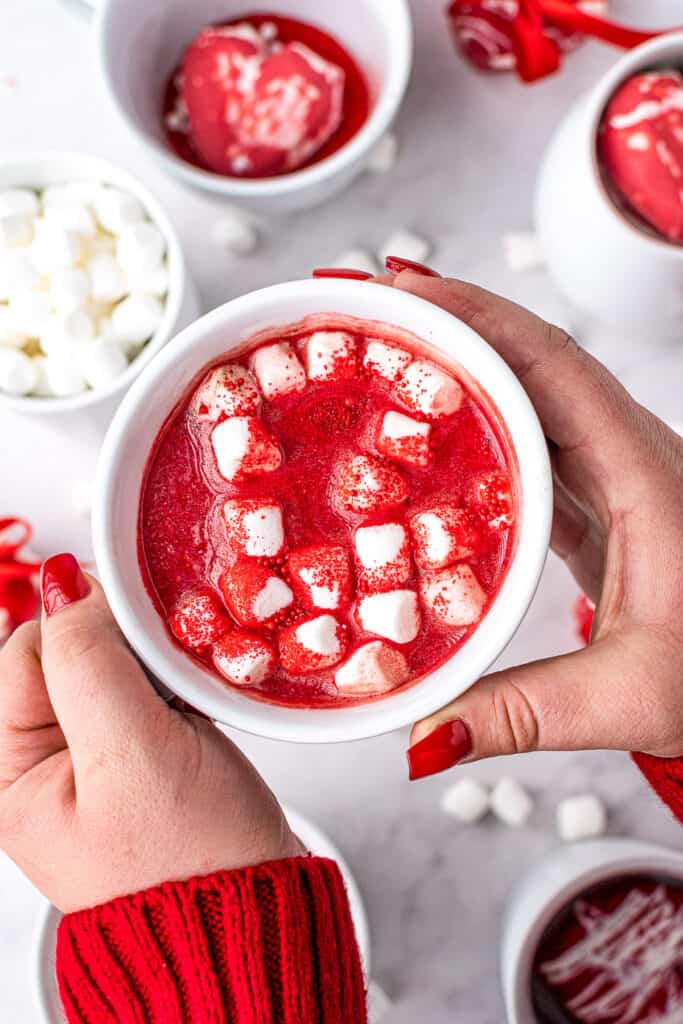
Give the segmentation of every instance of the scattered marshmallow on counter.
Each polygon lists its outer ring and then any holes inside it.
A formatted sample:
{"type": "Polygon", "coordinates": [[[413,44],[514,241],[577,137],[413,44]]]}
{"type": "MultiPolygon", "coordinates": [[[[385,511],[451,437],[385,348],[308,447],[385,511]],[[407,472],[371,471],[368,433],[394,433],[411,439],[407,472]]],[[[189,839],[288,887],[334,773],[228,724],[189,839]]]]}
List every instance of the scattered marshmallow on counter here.
{"type": "Polygon", "coordinates": [[[40,192],[24,189],[0,189],[0,392],[45,397],[64,397],[109,387],[156,332],[163,318],[168,282],[165,238],[136,197],[115,187],[95,182],[68,182],[50,186],[40,192]]]}
{"type": "Polygon", "coordinates": [[[374,148],[371,153],[366,167],[371,173],[378,174],[385,174],[392,170],[397,160],[399,145],[397,136],[392,133],[387,133],[374,148]]]}
{"type": "Polygon", "coordinates": [[[428,258],[432,251],[432,245],[428,240],[408,230],[403,229],[396,232],[386,241],[379,251],[380,260],[383,265],[388,256],[397,256],[415,262],[422,263],[428,258]]]}
{"type": "Polygon", "coordinates": [[[359,270],[376,277],[380,273],[380,269],[374,257],[368,251],[361,248],[356,248],[345,251],[331,264],[334,267],[359,270]]]}
{"type": "Polygon", "coordinates": [[[510,269],[520,273],[541,268],[546,264],[545,254],[538,236],[529,232],[524,233],[508,233],[503,238],[503,245],[506,261],[510,269]]]}
{"type": "Polygon", "coordinates": [[[594,794],[584,794],[563,800],[557,807],[557,829],[560,836],[564,841],[570,842],[599,836],[605,833],[607,826],[607,816],[605,807],[601,800],[594,794]]]}
{"type": "Polygon", "coordinates": [[[92,481],[82,481],[77,483],[72,487],[71,494],[71,505],[77,516],[85,519],[89,518],[91,514],[93,494],[93,486],[92,481]]]}
{"type": "Polygon", "coordinates": [[[253,252],[258,246],[258,232],[252,220],[236,207],[222,208],[221,213],[216,219],[212,227],[211,236],[215,245],[229,250],[238,255],[247,255],[253,252]]]}
{"type": "Polygon", "coordinates": [[[494,788],[490,796],[490,807],[497,818],[510,827],[519,828],[525,825],[532,813],[534,804],[530,795],[514,778],[505,777],[500,779],[494,788]]]}
{"type": "Polygon", "coordinates": [[[487,788],[476,780],[468,777],[460,779],[443,793],[440,806],[443,812],[463,823],[472,824],[481,820],[487,813],[489,809],[489,793],[487,788]]]}

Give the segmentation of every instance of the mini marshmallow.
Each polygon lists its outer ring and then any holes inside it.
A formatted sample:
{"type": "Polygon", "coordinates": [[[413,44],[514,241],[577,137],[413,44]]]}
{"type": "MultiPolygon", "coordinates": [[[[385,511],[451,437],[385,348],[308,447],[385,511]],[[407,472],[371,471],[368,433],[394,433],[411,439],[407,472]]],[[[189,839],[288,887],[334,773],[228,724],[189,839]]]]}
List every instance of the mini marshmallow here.
{"type": "Polygon", "coordinates": [[[139,221],[123,227],[117,241],[116,248],[116,258],[122,269],[130,276],[151,271],[159,265],[165,253],[165,241],[162,233],[156,225],[148,221],[139,221]]]}
{"type": "Polygon", "coordinates": [[[44,213],[56,206],[68,206],[76,203],[91,206],[101,189],[100,185],[92,181],[77,181],[51,185],[42,190],[40,194],[40,201],[44,213]]]}
{"type": "Polygon", "coordinates": [[[46,207],[44,214],[45,223],[52,223],[86,238],[94,236],[97,230],[95,220],[88,206],[82,202],[73,201],[62,203],[55,203],[46,207]]]}
{"type": "Polygon", "coordinates": [[[99,338],[81,347],[79,353],[78,366],[85,380],[91,388],[96,389],[107,387],[128,368],[128,361],[121,349],[113,340],[99,338]]]}
{"type": "Polygon", "coordinates": [[[432,250],[432,245],[428,240],[407,229],[396,231],[384,244],[378,252],[383,265],[387,257],[392,256],[402,257],[411,261],[422,263],[428,258],[432,250]]]}
{"type": "Polygon", "coordinates": [[[219,583],[226,605],[240,624],[252,628],[278,619],[283,612],[293,604],[294,596],[289,586],[277,575],[263,563],[250,559],[238,559],[220,578],[219,583]]]}
{"type": "Polygon", "coordinates": [[[72,359],[62,359],[57,357],[49,356],[42,362],[40,369],[40,394],[58,397],[69,397],[80,393],[86,390],[87,386],[84,378],[72,359]]]}
{"type": "Polygon", "coordinates": [[[510,827],[517,828],[524,826],[530,817],[534,807],[534,803],[529,793],[514,778],[504,777],[498,781],[490,796],[490,808],[499,820],[510,827]]]}
{"type": "Polygon", "coordinates": [[[335,610],[348,605],[351,595],[351,574],[349,560],[346,551],[342,546],[321,544],[302,547],[292,550],[288,557],[288,567],[292,583],[302,603],[311,610],[320,609],[335,610]]]}
{"type": "Polygon", "coordinates": [[[246,255],[254,251],[258,244],[258,233],[254,224],[242,211],[236,208],[222,208],[221,213],[214,222],[211,229],[211,237],[215,245],[229,250],[239,255],[246,255]]]}
{"type": "Polygon", "coordinates": [[[486,474],[477,481],[474,487],[474,497],[480,508],[480,514],[490,528],[498,530],[507,529],[514,522],[514,510],[510,479],[506,474],[498,471],[493,471],[486,474]]]}
{"type": "Polygon", "coordinates": [[[427,573],[420,582],[420,591],[424,604],[439,621],[448,626],[461,627],[472,625],[479,621],[488,598],[469,566],[465,564],[459,564],[437,572],[427,573]]]}
{"type": "Polygon", "coordinates": [[[398,587],[409,579],[411,572],[410,548],[405,528],[400,523],[387,523],[379,525],[359,528],[355,535],[355,546],[361,582],[370,589],[386,589],[398,587]]]}
{"type": "Polygon", "coordinates": [[[285,540],[282,511],[280,505],[272,500],[229,500],[224,503],[223,514],[230,544],[239,554],[255,557],[275,558],[281,554],[284,548],[285,540]]]}
{"type": "Polygon", "coordinates": [[[369,513],[403,503],[408,498],[408,486],[405,480],[397,470],[365,455],[356,455],[348,462],[344,462],[337,481],[337,498],[344,509],[359,513],[369,513]]]}
{"type": "Polygon", "coordinates": [[[378,174],[387,174],[394,166],[398,156],[398,150],[399,146],[397,136],[392,133],[387,133],[380,141],[371,152],[369,159],[366,166],[371,173],[378,174]]]}
{"type": "Polygon", "coordinates": [[[304,341],[302,351],[308,379],[315,381],[328,381],[352,379],[356,376],[357,362],[355,341],[351,335],[342,331],[316,331],[304,341]]]}
{"type": "Polygon", "coordinates": [[[333,267],[359,270],[376,277],[380,273],[380,269],[373,255],[366,250],[359,248],[355,248],[346,251],[333,261],[331,265],[333,267]]]}
{"type": "Polygon", "coordinates": [[[39,201],[35,192],[27,189],[12,188],[0,190],[0,217],[15,215],[33,217],[38,216],[40,209],[39,201]]]}
{"type": "Polygon", "coordinates": [[[147,341],[153,336],[160,324],[164,314],[164,305],[152,295],[139,293],[132,293],[121,301],[113,310],[111,318],[111,333],[113,338],[128,352],[147,341]]]}
{"type": "Polygon", "coordinates": [[[17,396],[30,394],[35,387],[38,379],[38,372],[32,360],[24,353],[14,348],[0,347],[0,390],[11,395],[17,396]]]}
{"type": "Polygon", "coordinates": [[[5,301],[15,296],[38,288],[41,282],[39,274],[24,251],[13,250],[4,252],[0,251],[0,301],[5,301]]]}
{"type": "Polygon", "coordinates": [[[280,466],[282,459],[280,449],[256,417],[231,417],[218,424],[212,431],[211,441],[219,473],[225,480],[232,481],[238,474],[257,475],[275,470],[280,466]]]}
{"type": "Polygon", "coordinates": [[[111,253],[103,252],[91,257],[87,265],[87,271],[91,296],[96,302],[118,303],[129,291],[127,277],[111,253]]]}
{"type": "Polygon", "coordinates": [[[389,410],[383,418],[377,443],[378,449],[386,456],[423,468],[429,464],[432,454],[429,443],[431,428],[430,424],[417,421],[401,413],[389,410]]]}
{"type": "Polygon", "coordinates": [[[458,560],[471,557],[477,549],[479,542],[479,536],[476,529],[471,523],[466,512],[454,505],[444,505],[418,513],[411,517],[409,524],[413,540],[415,560],[424,569],[443,569],[458,560]]]}
{"type": "Polygon", "coordinates": [[[35,225],[35,237],[31,247],[31,262],[40,275],[51,274],[60,269],[74,266],[79,263],[83,252],[81,236],[77,233],[54,223],[36,220],[35,225]]]}
{"type": "Polygon", "coordinates": [[[31,220],[28,216],[17,214],[13,214],[0,217],[0,247],[7,248],[12,248],[29,244],[33,237],[33,228],[31,220]]]}
{"type": "Polygon", "coordinates": [[[410,670],[404,655],[398,650],[382,641],[372,641],[359,647],[335,672],[335,684],[342,694],[359,695],[388,692],[403,684],[409,678],[410,670]]]}
{"type": "Polygon", "coordinates": [[[258,636],[237,630],[226,635],[215,644],[212,651],[212,659],[215,667],[228,681],[237,686],[257,686],[264,682],[272,672],[275,664],[275,655],[272,646],[258,636]]]}
{"type": "Polygon", "coordinates": [[[27,339],[27,335],[16,321],[9,306],[0,303],[0,345],[17,348],[22,348],[27,339]]]}
{"type": "Polygon", "coordinates": [[[385,593],[373,594],[363,597],[357,604],[357,618],[362,628],[366,631],[401,644],[412,642],[418,634],[421,625],[417,596],[412,590],[393,590],[385,593]]]}
{"type": "Polygon", "coordinates": [[[291,345],[285,341],[260,347],[251,358],[251,368],[265,397],[270,400],[289,393],[303,390],[306,385],[306,373],[291,345]]]}
{"type": "Polygon", "coordinates": [[[538,236],[529,232],[524,233],[508,233],[503,238],[503,245],[506,261],[509,268],[516,272],[524,272],[534,270],[544,266],[546,261],[544,251],[538,236]]]}
{"type": "Polygon", "coordinates": [[[461,822],[468,824],[473,824],[481,820],[489,810],[489,794],[487,788],[475,779],[464,777],[448,788],[442,795],[440,805],[443,812],[461,822]]]}
{"type": "Polygon", "coordinates": [[[363,365],[371,372],[393,382],[397,381],[412,362],[412,355],[405,350],[377,339],[370,339],[367,343],[363,360],[363,365]]]}
{"type": "Polygon", "coordinates": [[[145,220],[145,212],[139,200],[131,194],[115,188],[105,186],[98,190],[93,197],[93,205],[98,222],[104,230],[112,234],[120,234],[128,225],[145,220]]]}
{"type": "Polygon", "coordinates": [[[607,824],[607,814],[603,802],[594,794],[585,794],[563,800],[557,807],[557,829],[560,836],[564,841],[570,842],[602,835],[606,832],[607,824]]]}
{"type": "Polygon", "coordinates": [[[40,337],[51,317],[51,305],[47,293],[36,291],[16,292],[10,301],[9,306],[10,315],[16,326],[26,337],[40,337]]]}
{"type": "Polygon", "coordinates": [[[83,310],[76,310],[70,313],[52,317],[45,325],[40,334],[41,347],[45,355],[65,358],[70,358],[78,347],[84,343],[90,341],[94,335],[94,325],[90,316],[83,310]]]}
{"type": "Polygon", "coordinates": [[[299,624],[288,627],[281,632],[279,639],[280,658],[284,668],[289,672],[296,674],[305,674],[329,668],[338,663],[345,653],[346,643],[345,631],[333,615],[325,614],[306,620],[299,624]]]}
{"type": "Polygon", "coordinates": [[[125,275],[129,291],[152,295],[161,298],[168,293],[170,277],[167,262],[162,262],[153,269],[131,275],[125,275]]]}
{"type": "Polygon", "coordinates": [[[254,377],[246,368],[238,364],[227,364],[213,368],[204,379],[193,396],[190,408],[193,415],[200,419],[216,422],[222,415],[231,416],[245,416],[258,414],[260,406],[260,396],[254,377]]]}
{"type": "Polygon", "coordinates": [[[85,272],[76,268],[65,268],[55,272],[51,277],[49,293],[52,306],[57,313],[69,313],[80,308],[87,302],[90,292],[90,279],[85,272]]]}
{"type": "Polygon", "coordinates": [[[398,383],[398,393],[405,403],[415,410],[430,418],[434,419],[454,414],[461,406],[463,399],[463,390],[455,379],[438,366],[425,360],[414,360],[405,371],[398,383]]]}

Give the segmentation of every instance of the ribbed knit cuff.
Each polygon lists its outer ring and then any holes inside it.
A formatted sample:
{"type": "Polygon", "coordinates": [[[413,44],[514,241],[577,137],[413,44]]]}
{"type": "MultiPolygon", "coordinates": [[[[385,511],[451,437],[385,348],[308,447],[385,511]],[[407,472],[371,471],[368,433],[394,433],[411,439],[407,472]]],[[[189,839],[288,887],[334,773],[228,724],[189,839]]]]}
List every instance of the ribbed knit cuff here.
{"type": "Polygon", "coordinates": [[[349,1024],[365,1024],[367,1019],[364,981],[350,910],[341,874],[334,861],[312,857],[278,861],[182,882],[171,882],[104,905],[65,916],[58,931],[57,970],[61,998],[70,1024],[349,1024]]]}
{"type": "Polygon", "coordinates": [[[683,759],[663,759],[644,754],[634,753],[633,759],[663,802],[667,804],[677,819],[683,824],[683,759]]]}

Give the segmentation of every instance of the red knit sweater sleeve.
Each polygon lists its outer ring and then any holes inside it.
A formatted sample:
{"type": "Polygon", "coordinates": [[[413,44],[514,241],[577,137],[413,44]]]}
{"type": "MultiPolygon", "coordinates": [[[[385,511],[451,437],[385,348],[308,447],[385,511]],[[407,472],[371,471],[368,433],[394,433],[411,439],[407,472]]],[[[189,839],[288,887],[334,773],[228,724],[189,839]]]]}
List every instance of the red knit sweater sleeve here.
{"type": "Polygon", "coordinates": [[[60,925],[57,947],[57,973],[61,997],[69,1024],[367,1024],[364,980],[350,910],[339,868],[333,861],[312,857],[285,860],[182,882],[172,882],[87,910],[65,916],[60,925]]]}
{"type": "Polygon", "coordinates": [[[683,759],[666,759],[658,758],[648,755],[636,753],[632,756],[635,762],[663,802],[667,804],[679,821],[683,824],[683,759]]]}

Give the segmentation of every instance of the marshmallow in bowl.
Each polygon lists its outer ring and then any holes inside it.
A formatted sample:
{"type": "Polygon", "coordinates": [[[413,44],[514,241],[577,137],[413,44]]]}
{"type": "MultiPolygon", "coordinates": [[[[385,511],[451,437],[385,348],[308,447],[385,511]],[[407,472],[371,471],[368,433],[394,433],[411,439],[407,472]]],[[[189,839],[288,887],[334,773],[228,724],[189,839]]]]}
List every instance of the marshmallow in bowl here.
{"type": "Polygon", "coordinates": [[[231,481],[238,476],[255,476],[275,470],[281,465],[282,457],[280,449],[257,417],[231,417],[218,424],[212,431],[211,442],[219,474],[226,480],[231,481]]]}
{"type": "Polygon", "coordinates": [[[71,396],[89,388],[96,390],[109,387],[156,332],[163,318],[168,282],[165,239],[134,195],[100,182],[66,182],[52,185],[41,191],[20,188],[0,190],[0,348],[18,350],[28,359],[37,361],[35,373],[13,374],[10,391],[0,383],[0,392],[31,395],[43,398],[71,396]],[[16,391],[20,384],[28,390],[16,391]]]}
{"type": "Polygon", "coordinates": [[[352,336],[346,332],[321,330],[313,333],[303,342],[303,358],[309,380],[320,382],[351,379],[356,376],[357,363],[356,344],[352,336]]]}
{"type": "Polygon", "coordinates": [[[350,696],[385,693],[403,684],[409,678],[410,670],[404,655],[397,649],[382,641],[370,641],[357,648],[354,652],[335,672],[335,683],[339,691],[350,696]]]}
{"type": "Polygon", "coordinates": [[[355,536],[355,545],[359,580],[371,590],[387,590],[401,585],[409,579],[411,572],[410,550],[407,533],[403,525],[399,523],[387,523],[363,527],[357,530],[355,536]]]}
{"type": "Polygon", "coordinates": [[[434,617],[446,625],[456,627],[470,626],[479,621],[487,600],[486,594],[469,566],[465,564],[459,564],[439,571],[425,574],[420,583],[421,595],[425,606],[430,610],[434,617]]]}
{"type": "Polygon", "coordinates": [[[398,393],[405,403],[413,409],[431,419],[436,419],[456,413],[463,402],[463,392],[458,382],[444,370],[429,361],[417,359],[413,361],[404,372],[397,384],[398,393]]]}
{"type": "Polygon", "coordinates": [[[427,466],[431,459],[431,451],[429,441],[431,430],[430,424],[415,420],[401,413],[391,410],[384,415],[381,425],[377,445],[380,452],[390,458],[423,468],[427,466]]]}
{"type": "Polygon", "coordinates": [[[25,354],[17,349],[0,347],[0,390],[12,395],[20,395],[28,393],[34,389],[38,379],[38,372],[32,360],[25,354]]]}
{"type": "Polygon", "coordinates": [[[294,392],[303,390],[306,386],[306,373],[291,345],[285,341],[264,346],[256,350],[251,360],[251,368],[265,397],[269,400],[294,392]]]}
{"type": "Polygon", "coordinates": [[[357,608],[357,618],[362,628],[368,632],[400,644],[411,643],[418,634],[421,622],[417,596],[412,590],[399,589],[381,593],[370,594],[359,600],[357,608]]]}
{"type": "Polygon", "coordinates": [[[377,339],[370,339],[367,344],[363,359],[363,365],[371,373],[382,377],[391,382],[396,382],[411,363],[412,357],[410,353],[404,349],[377,339]]]}
{"type": "Polygon", "coordinates": [[[252,500],[248,499],[235,499],[224,502],[223,515],[229,540],[232,548],[241,555],[254,557],[275,558],[282,554],[285,542],[282,509],[274,499],[252,500]]]}
{"type": "Polygon", "coordinates": [[[258,414],[260,406],[260,395],[255,379],[249,370],[238,364],[231,363],[216,367],[207,374],[194,394],[190,408],[191,414],[200,420],[216,421],[222,416],[245,416],[258,414]]]}

